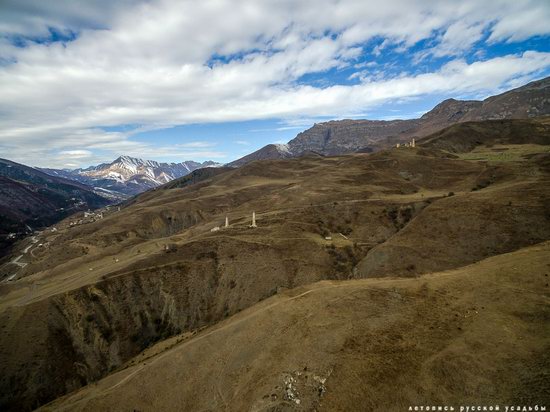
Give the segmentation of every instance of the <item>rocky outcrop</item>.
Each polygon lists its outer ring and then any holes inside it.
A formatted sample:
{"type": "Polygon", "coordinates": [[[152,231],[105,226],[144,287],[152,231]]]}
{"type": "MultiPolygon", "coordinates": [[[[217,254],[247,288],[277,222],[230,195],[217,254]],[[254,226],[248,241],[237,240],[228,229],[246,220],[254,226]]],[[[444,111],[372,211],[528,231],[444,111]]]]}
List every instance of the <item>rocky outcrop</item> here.
{"type": "Polygon", "coordinates": [[[380,139],[385,137],[397,135],[415,130],[418,126],[418,120],[373,121],[367,120],[348,120],[333,121],[317,124],[305,131],[298,134],[294,139],[289,142],[288,146],[291,152],[298,155],[303,152],[312,151],[327,155],[334,155],[351,152],[371,146],[376,147],[380,139]]]}
{"type": "Polygon", "coordinates": [[[286,145],[288,150],[284,154],[269,145],[230,164],[232,166],[240,166],[255,160],[274,159],[293,157],[299,157],[308,152],[314,152],[324,155],[337,155],[354,152],[369,152],[388,148],[398,143],[408,142],[413,137],[418,139],[460,122],[494,119],[521,119],[550,114],[550,77],[549,77],[496,96],[490,97],[482,101],[464,101],[452,99],[445,100],[418,119],[385,121],[367,120],[344,120],[319,123],[300,133],[286,145]]]}

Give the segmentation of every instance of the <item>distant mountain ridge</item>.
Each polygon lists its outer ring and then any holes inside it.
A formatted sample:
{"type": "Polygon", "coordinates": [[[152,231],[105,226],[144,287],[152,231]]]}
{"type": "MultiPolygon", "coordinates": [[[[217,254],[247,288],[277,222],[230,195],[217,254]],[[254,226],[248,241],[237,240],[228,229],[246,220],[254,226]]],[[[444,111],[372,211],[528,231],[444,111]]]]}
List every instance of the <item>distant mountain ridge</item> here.
{"type": "Polygon", "coordinates": [[[80,183],[56,176],[52,176],[30,167],[0,158],[0,255],[2,254],[2,250],[20,237],[35,229],[50,225],[77,211],[99,208],[109,204],[110,200],[95,193],[92,188],[80,183]]]}
{"type": "Polygon", "coordinates": [[[212,161],[199,162],[187,161],[179,163],[165,163],[126,156],[121,156],[110,163],[103,163],[96,166],[71,170],[65,169],[38,169],[48,174],[74,180],[92,186],[98,191],[117,196],[121,199],[129,197],[161,185],[188,174],[197,169],[208,167],[217,167],[222,165],[212,161]]]}
{"type": "Polygon", "coordinates": [[[457,123],[470,121],[530,118],[550,114],[550,76],[495,96],[490,97],[482,101],[471,100],[467,101],[452,99],[445,100],[418,119],[384,121],[380,120],[354,120],[348,119],[319,123],[300,133],[285,145],[268,145],[250,154],[228,164],[228,166],[237,167],[252,161],[268,159],[281,159],[301,156],[305,153],[313,152],[325,155],[337,155],[359,151],[377,151],[411,139],[424,137],[457,123]]]}

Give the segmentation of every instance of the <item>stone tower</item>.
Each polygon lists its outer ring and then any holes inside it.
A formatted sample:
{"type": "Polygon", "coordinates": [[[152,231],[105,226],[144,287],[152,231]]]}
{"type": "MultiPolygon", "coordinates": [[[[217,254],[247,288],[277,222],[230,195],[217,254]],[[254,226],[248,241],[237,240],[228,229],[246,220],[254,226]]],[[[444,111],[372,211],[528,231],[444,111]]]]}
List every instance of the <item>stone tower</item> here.
{"type": "Polygon", "coordinates": [[[252,222],[251,226],[252,228],[256,228],[257,227],[256,222],[256,218],[254,210],[252,213],[252,222]]]}

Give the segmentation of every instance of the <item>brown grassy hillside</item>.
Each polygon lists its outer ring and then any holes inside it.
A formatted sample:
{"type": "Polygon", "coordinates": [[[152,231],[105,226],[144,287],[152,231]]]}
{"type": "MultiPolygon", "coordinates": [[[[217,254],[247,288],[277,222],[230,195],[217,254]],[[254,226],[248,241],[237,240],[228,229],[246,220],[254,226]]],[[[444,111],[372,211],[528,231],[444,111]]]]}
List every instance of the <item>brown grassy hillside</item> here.
{"type": "Polygon", "coordinates": [[[422,139],[417,142],[421,146],[444,150],[453,153],[460,153],[469,152],[478,146],[487,146],[517,144],[527,144],[550,145],[550,124],[546,123],[546,118],[539,119],[511,120],[494,120],[479,122],[469,122],[456,124],[422,139]]]}
{"type": "Polygon", "coordinates": [[[46,231],[37,236],[36,243],[22,242],[19,250],[29,249],[21,260],[28,264],[23,269],[8,265],[0,269],[18,274],[14,281],[0,283],[0,365],[4,373],[0,378],[3,409],[29,409],[109,374],[156,341],[214,324],[287,288],[293,288],[319,281],[394,275],[411,276],[458,267],[550,239],[549,187],[550,161],[542,145],[539,153],[515,161],[495,163],[460,160],[453,155],[429,148],[405,148],[376,153],[325,158],[317,156],[286,160],[255,162],[242,167],[199,179],[197,183],[180,187],[169,186],[142,194],[120,210],[113,209],[95,222],[69,227],[74,217],[60,224],[56,232],[46,231]],[[258,228],[249,228],[251,212],[256,211],[258,228]],[[212,228],[222,225],[228,215],[231,227],[212,232],[212,228]]]}
{"type": "Polygon", "coordinates": [[[508,253],[456,270],[431,274],[417,279],[377,279],[342,281],[325,281],[279,294],[193,336],[183,335],[172,340],[171,345],[150,349],[142,359],[102,380],[43,408],[58,411],[182,410],[271,411],[305,410],[334,411],[403,411],[414,405],[452,405],[457,409],[462,405],[548,405],[550,389],[547,373],[550,366],[549,300],[550,242],[508,253]]]}

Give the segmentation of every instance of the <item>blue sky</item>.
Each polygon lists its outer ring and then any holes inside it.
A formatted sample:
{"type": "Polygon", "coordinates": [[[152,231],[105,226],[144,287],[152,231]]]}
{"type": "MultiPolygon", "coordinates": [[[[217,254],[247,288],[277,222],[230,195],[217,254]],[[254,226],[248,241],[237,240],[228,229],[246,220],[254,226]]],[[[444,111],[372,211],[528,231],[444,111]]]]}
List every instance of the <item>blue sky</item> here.
{"type": "Polygon", "coordinates": [[[85,3],[68,1],[4,0],[0,24],[0,157],[42,167],[81,167],[109,161],[123,154],[161,161],[206,160],[229,162],[270,143],[284,143],[316,122],[342,118],[394,119],[418,117],[446,98],[481,99],[550,74],[550,3],[542,0],[496,0],[487,4],[471,0],[455,2],[389,0],[380,5],[357,0],[275,1],[225,1],[125,0],[121,1],[91,0],[85,3]]]}

